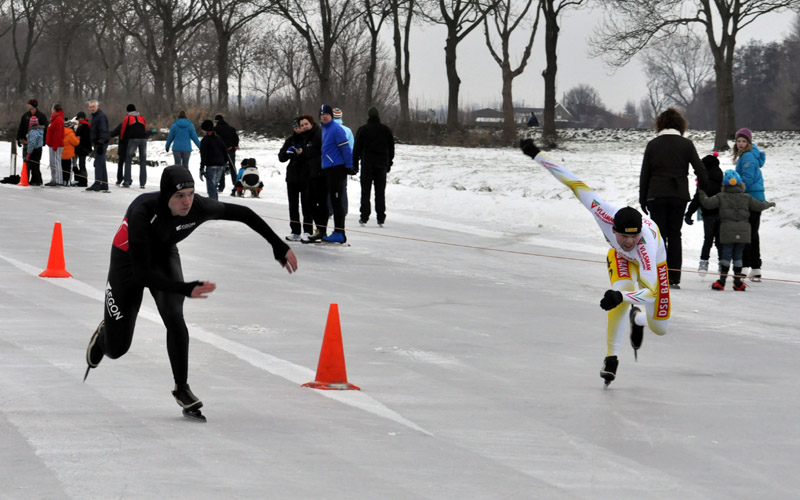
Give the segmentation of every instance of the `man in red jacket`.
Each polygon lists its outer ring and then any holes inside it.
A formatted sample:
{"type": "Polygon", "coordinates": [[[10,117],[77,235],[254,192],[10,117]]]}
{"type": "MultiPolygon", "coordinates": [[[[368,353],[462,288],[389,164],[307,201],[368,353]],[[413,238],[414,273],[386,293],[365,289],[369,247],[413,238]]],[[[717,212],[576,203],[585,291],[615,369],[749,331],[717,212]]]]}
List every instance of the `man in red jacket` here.
{"type": "Polygon", "coordinates": [[[45,144],[50,147],[50,159],[49,163],[51,175],[51,181],[45,185],[50,186],[64,186],[61,164],[61,159],[64,143],[64,112],[61,104],[55,104],[52,109],[52,113],[49,120],[49,125],[47,128],[45,144]]]}

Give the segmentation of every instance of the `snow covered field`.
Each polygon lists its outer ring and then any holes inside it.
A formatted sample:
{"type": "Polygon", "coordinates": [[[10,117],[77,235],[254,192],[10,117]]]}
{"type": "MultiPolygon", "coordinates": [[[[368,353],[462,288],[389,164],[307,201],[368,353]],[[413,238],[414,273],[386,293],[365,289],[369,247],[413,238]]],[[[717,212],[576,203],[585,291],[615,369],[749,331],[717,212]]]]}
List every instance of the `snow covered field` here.
{"type": "MultiPolygon", "coordinates": [[[[800,209],[800,134],[753,134],[767,157],[764,173],[767,197],[778,205],[762,217],[763,280],[742,293],[709,291],[712,279],[687,272],[673,298],[673,315],[668,336],[646,335],[637,364],[629,347],[623,346],[617,380],[606,391],[598,374],[605,352],[605,313],[597,306],[608,281],[604,263],[607,247],[586,210],[548,173],[515,149],[466,149],[400,145],[388,182],[386,227],[357,225],[358,182],[349,182],[348,248],[294,246],[301,269],[293,276],[280,269],[263,241],[242,224],[209,222],[180,245],[186,278],[215,280],[218,287],[208,300],[186,300],[185,312],[191,335],[190,384],[205,404],[206,425],[184,420],[174,400],[162,324],[147,293],[131,350],[121,360],[106,360],[82,383],[86,343],[100,319],[110,243],[128,204],[142,190],[113,188],[111,194],[88,193],[76,188],[0,187],[0,499],[219,499],[223,498],[432,499],[794,499],[800,487],[795,467],[800,449],[798,385],[800,333],[790,313],[800,302],[800,209]],[[326,392],[300,387],[314,378],[329,304],[338,303],[349,380],[363,391],[326,392]],[[68,279],[43,279],[55,221],[62,226],[68,279]]],[[[612,203],[637,205],[638,171],[649,132],[571,131],[572,139],[551,154],[612,203]]],[[[281,234],[288,234],[284,165],[277,162],[278,140],[247,138],[238,158],[256,157],[266,186],[261,199],[220,198],[252,207],[281,234]]],[[[684,226],[684,270],[696,270],[703,225],[684,226]]],[[[692,136],[702,157],[711,151],[712,134],[692,136]]],[[[172,161],[160,142],[150,143],[149,158],[172,161]]],[[[8,143],[0,143],[0,177],[8,175],[8,143]]],[[[157,189],[161,168],[150,168],[147,189],[157,189]]],[[[195,175],[200,161],[195,151],[190,162],[195,175]]]]}

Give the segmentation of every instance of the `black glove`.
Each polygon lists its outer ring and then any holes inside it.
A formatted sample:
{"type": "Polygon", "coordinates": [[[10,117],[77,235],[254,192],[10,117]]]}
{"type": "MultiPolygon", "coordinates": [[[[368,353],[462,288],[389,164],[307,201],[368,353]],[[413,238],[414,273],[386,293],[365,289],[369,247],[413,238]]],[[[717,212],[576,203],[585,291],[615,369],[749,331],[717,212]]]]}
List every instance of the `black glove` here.
{"type": "Polygon", "coordinates": [[[621,292],[613,290],[607,290],[604,295],[603,299],[601,299],[600,304],[601,308],[607,311],[609,311],[613,309],[623,302],[623,297],[621,292]]]}
{"type": "Polygon", "coordinates": [[[525,139],[520,142],[520,147],[523,153],[533,158],[539,154],[540,150],[534,143],[532,139],[525,139]]]}
{"type": "Polygon", "coordinates": [[[687,214],[684,219],[684,222],[688,225],[693,225],[694,222],[691,215],[687,214]]]}
{"type": "Polygon", "coordinates": [[[203,168],[201,168],[199,172],[199,176],[201,181],[203,181],[205,176],[205,169],[203,168]]]}
{"type": "Polygon", "coordinates": [[[347,174],[351,176],[353,176],[357,174],[359,170],[359,168],[357,164],[354,164],[353,166],[347,169],[347,174]]]}

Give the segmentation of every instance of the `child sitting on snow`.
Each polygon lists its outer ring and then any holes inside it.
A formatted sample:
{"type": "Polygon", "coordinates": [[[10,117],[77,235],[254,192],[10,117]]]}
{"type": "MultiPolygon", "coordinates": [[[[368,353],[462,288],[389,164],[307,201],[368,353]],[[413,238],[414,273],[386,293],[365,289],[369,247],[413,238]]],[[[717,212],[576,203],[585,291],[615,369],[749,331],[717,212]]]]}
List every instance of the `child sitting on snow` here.
{"type": "Polygon", "coordinates": [[[735,291],[743,291],[747,288],[742,279],[742,257],[745,243],[750,243],[751,231],[749,220],[751,211],[761,211],[775,206],[774,202],[761,201],[744,192],[745,187],[739,175],[735,170],[729,169],[724,172],[721,192],[709,198],[703,190],[698,190],[698,194],[703,207],[707,209],[719,208],[721,249],[719,262],[720,278],[712,284],[711,289],[719,291],[723,291],[732,260],[734,275],[734,283],[733,287],[735,291]]]}
{"type": "Polygon", "coordinates": [[[235,187],[235,195],[239,197],[244,197],[244,191],[249,190],[251,193],[252,197],[258,197],[263,187],[263,182],[260,181],[258,168],[256,166],[256,160],[252,158],[242,160],[237,177],[237,181],[235,187]]]}

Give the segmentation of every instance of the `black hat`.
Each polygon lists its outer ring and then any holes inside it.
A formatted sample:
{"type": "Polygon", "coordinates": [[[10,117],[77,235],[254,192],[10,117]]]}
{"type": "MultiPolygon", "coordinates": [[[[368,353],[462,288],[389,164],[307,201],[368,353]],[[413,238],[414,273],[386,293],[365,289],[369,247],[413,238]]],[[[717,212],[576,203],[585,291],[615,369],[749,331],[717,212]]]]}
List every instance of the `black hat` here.
{"type": "Polygon", "coordinates": [[[206,131],[213,131],[214,125],[212,121],[210,120],[204,120],[201,125],[201,130],[206,131]]]}
{"type": "Polygon", "coordinates": [[[34,107],[34,108],[38,108],[38,101],[35,99],[31,99],[26,103],[28,104],[34,107]]]}
{"type": "Polygon", "coordinates": [[[642,216],[639,211],[631,207],[625,207],[618,210],[615,215],[613,228],[617,233],[626,234],[637,234],[641,232],[642,226],[642,216]]]}
{"type": "Polygon", "coordinates": [[[194,180],[188,168],[180,165],[174,165],[166,167],[162,174],[160,184],[160,194],[159,199],[160,203],[166,205],[173,194],[183,189],[190,188],[194,188],[194,180]]]}
{"type": "Polygon", "coordinates": [[[379,111],[377,107],[373,106],[371,106],[368,110],[368,117],[379,117],[379,111]]]}
{"type": "Polygon", "coordinates": [[[131,112],[136,111],[136,108],[134,104],[128,104],[126,110],[127,112],[131,112]]]}
{"type": "Polygon", "coordinates": [[[324,105],[321,105],[320,110],[319,112],[320,116],[327,114],[333,116],[333,109],[330,105],[326,104],[322,104],[324,105]]]}
{"type": "Polygon", "coordinates": [[[718,153],[714,152],[712,155],[708,155],[702,158],[702,160],[701,160],[706,167],[719,167],[720,163],[718,157],[718,153]]]}
{"type": "Polygon", "coordinates": [[[214,121],[223,121],[223,115],[219,114],[218,114],[214,117],[214,121]]]}
{"type": "Polygon", "coordinates": [[[79,111],[76,116],[76,118],[80,120],[81,119],[85,119],[86,117],[86,116],[85,112],[81,111],[79,111]]]}

